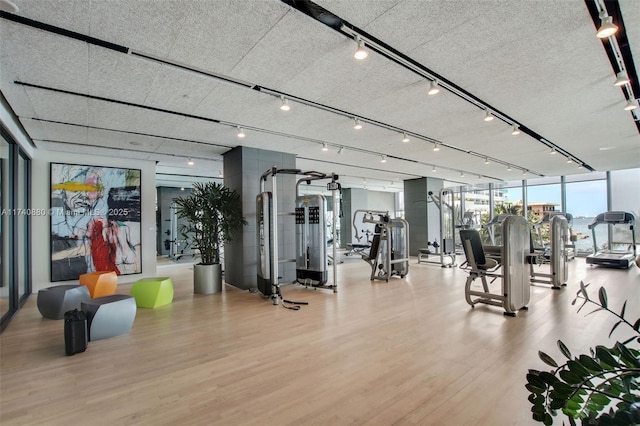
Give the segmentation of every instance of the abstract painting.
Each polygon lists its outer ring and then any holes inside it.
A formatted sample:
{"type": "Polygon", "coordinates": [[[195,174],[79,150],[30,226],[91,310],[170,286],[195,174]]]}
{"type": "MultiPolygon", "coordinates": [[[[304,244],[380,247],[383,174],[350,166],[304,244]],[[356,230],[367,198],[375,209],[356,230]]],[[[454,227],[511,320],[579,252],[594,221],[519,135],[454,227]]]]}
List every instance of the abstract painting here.
{"type": "Polygon", "coordinates": [[[77,280],[81,274],[97,271],[114,271],[119,275],[141,273],[141,170],[95,166],[51,163],[51,281],[77,280]]]}

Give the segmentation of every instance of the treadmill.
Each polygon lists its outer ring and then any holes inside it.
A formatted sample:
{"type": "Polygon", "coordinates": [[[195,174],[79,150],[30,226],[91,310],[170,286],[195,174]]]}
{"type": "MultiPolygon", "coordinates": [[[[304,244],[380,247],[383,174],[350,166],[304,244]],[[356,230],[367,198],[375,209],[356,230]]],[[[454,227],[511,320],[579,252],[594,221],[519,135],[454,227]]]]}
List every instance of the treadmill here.
{"type": "Polygon", "coordinates": [[[586,257],[587,264],[598,265],[606,267],[626,269],[630,267],[634,261],[637,255],[636,250],[636,241],[634,229],[635,216],[631,213],[620,211],[610,211],[599,214],[589,226],[587,227],[592,230],[594,253],[586,257]],[[632,236],[632,241],[630,250],[613,250],[610,231],[609,238],[605,249],[598,249],[595,228],[601,224],[614,225],[628,225],[632,236]]]}

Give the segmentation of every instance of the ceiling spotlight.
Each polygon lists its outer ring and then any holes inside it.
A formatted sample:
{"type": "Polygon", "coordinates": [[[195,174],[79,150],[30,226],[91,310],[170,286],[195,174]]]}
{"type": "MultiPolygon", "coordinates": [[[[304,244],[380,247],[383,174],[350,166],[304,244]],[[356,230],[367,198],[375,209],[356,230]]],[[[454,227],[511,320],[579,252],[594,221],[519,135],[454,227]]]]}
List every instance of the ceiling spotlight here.
{"type": "Polygon", "coordinates": [[[385,155],[381,155],[381,160],[379,160],[383,163],[386,163],[387,161],[387,156],[385,155]]]}
{"type": "Polygon", "coordinates": [[[490,111],[486,110],[485,113],[484,121],[492,121],[494,118],[490,111]]]}
{"type": "Polygon", "coordinates": [[[550,151],[551,156],[552,155],[555,155],[557,152],[555,148],[556,147],[552,147],[550,151]]]}
{"type": "Polygon", "coordinates": [[[435,172],[437,171],[435,166],[432,166],[432,172],[436,173],[435,172]]]}
{"type": "Polygon", "coordinates": [[[460,173],[460,177],[463,178],[464,176],[464,172],[461,171],[460,173]]]}
{"type": "Polygon", "coordinates": [[[582,163],[578,163],[578,169],[583,169],[583,164],[582,163]]]}
{"type": "Polygon", "coordinates": [[[438,93],[440,91],[437,80],[434,80],[430,82],[430,87],[428,93],[430,95],[434,95],[438,93]]]}
{"type": "Polygon", "coordinates": [[[566,163],[567,162],[569,164],[573,163],[573,161],[571,157],[567,157],[566,163]]]}
{"type": "Polygon", "coordinates": [[[507,171],[511,171],[512,169],[510,165],[508,165],[507,170],[507,171]]]}
{"type": "Polygon", "coordinates": [[[514,135],[519,135],[521,132],[519,126],[520,125],[514,124],[513,123],[512,130],[511,134],[514,135]]]}
{"type": "Polygon", "coordinates": [[[596,32],[596,36],[599,38],[607,38],[613,35],[617,32],[618,28],[613,22],[612,17],[607,15],[605,11],[600,12],[601,25],[596,32]]]}
{"type": "Polygon", "coordinates": [[[622,70],[616,74],[616,79],[614,83],[615,86],[622,86],[627,84],[631,82],[626,71],[622,70]]]}
{"type": "Polygon", "coordinates": [[[354,123],[355,121],[354,128],[354,129],[358,130],[363,128],[361,127],[363,127],[359,119],[358,118],[354,118],[354,123]]]}
{"type": "Polygon", "coordinates": [[[477,178],[478,179],[480,180],[482,178],[481,175],[478,175],[477,178]]]}
{"type": "Polygon", "coordinates": [[[218,176],[219,178],[223,178],[223,173],[224,172],[220,171],[218,176]]]}
{"type": "Polygon", "coordinates": [[[281,97],[281,103],[282,101],[280,108],[283,111],[289,111],[290,109],[290,105],[289,107],[288,101],[282,94],[281,97]]]}
{"type": "Polygon", "coordinates": [[[525,170],[523,170],[522,174],[524,177],[527,173],[527,171],[525,170]]]}
{"type": "Polygon", "coordinates": [[[184,191],[184,187],[181,187],[180,190],[183,191],[184,191]]]}
{"type": "Polygon", "coordinates": [[[638,105],[635,99],[632,99],[628,100],[626,105],[623,110],[630,111],[638,108],[638,105]]]}
{"type": "Polygon", "coordinates": [[[0,0],[0,10],[6,12],[12,13],[14,14],[18,12],[19,10],[18,6],[17,6],[12,2],[8,0],[0,0]]]}
{"type": "Polygon", "coordinates": [[[323,143],[322,146],[322,151],[326,151],[324,152],[328,151],[328,147],[326,143],[323,143]]]}
{"type": "Polygon", "coordinates": [[[484,163],[485,165],[489,165],[490,164],[490,160],[489,162],[488,157],[486,157],[484,163]]]}
{"type": "Polygon", "coordinates": [[[357,49],[354,54],[354,58],[359,60],[363,60],[364,59],[368,56],[368,52],[367,51],[364,47],[364,41],[359,37],[361,36],[356,36],[357,48],[357,49]]]}
{"type": "Polygon", "coordinates": [[[195,164],[193,160],[191,159],[193,158],[188,158],[187,164],[191,166],[195,164]]]}
{"type": "Polygon", "coordinates": [[[434,143],[433,150],[434,151],[436,152],[440,150],[440,148],[438,144],[439,143],[434,143]]]}
{"type": "Polygon", "coordinates": [[[402,142],[406,143],[410,141],[410,140],[407,135],[405,131],[403,134],[403,137],[402,142]]]}
{"type": "Polygon", "coordinates": [[[240,138],[244,138],[246,136],[242,128],[238,126],[237,128],[238,130],[237,137],[240,138]]]}
{"type": "Polygon", "coordinates": [[[344,151],[344,147],[340,147],[338,151],[337,152],[338,155],[342,155],[344,151]]]}

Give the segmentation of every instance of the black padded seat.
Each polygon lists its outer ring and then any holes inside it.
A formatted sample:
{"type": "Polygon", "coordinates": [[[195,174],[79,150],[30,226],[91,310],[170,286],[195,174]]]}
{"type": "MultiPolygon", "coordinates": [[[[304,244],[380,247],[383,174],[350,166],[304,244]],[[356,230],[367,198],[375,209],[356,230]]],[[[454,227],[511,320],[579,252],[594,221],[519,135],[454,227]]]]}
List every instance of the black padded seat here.
{"type": "Polygon", "coordinates": [[[466,258],[473,268],[474,264],[476,268],[482,270],[489,270],[497,267],[499,263],[496,259],[485,257],[485,251],[478,231],[474,229],[464,229],[459,231],[466,258]],[[469,242],[469,244],[465,244],[465,240],[469,242]],[[468,252],[470,246],[471,253],[468,252]]]}

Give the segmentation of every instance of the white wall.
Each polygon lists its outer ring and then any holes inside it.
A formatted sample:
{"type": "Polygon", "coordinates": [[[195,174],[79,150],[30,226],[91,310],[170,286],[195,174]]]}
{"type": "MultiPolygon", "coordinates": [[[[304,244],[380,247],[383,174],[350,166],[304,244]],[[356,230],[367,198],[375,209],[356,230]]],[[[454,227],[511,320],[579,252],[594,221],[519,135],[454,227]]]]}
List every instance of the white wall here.
{"type": "Polygon", "coordinates": [[[379,210],[388,211],[391,217],[395,217],[395,193],[391,192],[371,191],[367,191],[367,206],[355,206],[356,208],[361,209],[379,210]]]}
{"type": "MultiPolygon", "coordinates": [[[[50,202],[50,162],[95,165],[99,166],[141,169],[141,199],[142,209],[141,214],[142,274],[123,275],[119,277],[119,283],[131,283],[141,278],[156,275],[155,182],[155,161],[132,160],[124,158],[98,157],[86,155],[62,153],[35,150],[32,162],[32,208],[48,210],[50,202]]],[[[32,216],[32,236],[31,241],[33,289],[33,293],[37,293],[40,289],[54,285],[66,284],[63,282],[51,283],[50,278],[50,253],[51,243],[50,216],[44,216],[32,216]]]]}

